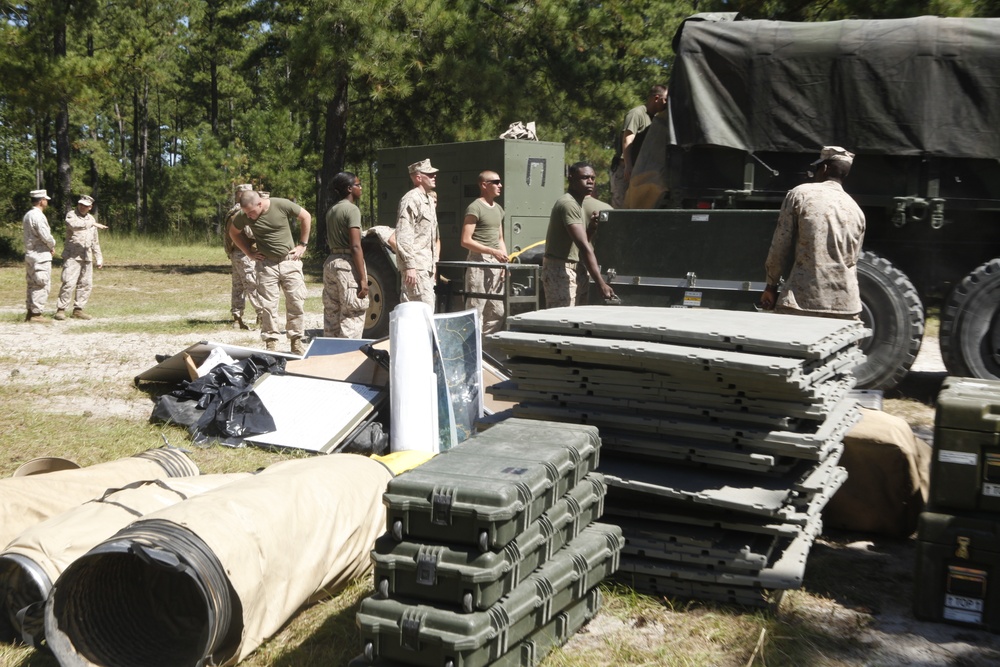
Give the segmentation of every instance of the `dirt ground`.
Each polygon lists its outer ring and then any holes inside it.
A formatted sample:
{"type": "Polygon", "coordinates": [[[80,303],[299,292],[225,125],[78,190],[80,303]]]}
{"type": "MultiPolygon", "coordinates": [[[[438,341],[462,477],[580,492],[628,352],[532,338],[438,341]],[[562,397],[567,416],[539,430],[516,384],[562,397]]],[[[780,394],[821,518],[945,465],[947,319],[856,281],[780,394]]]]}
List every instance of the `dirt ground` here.
{"type": "MultiPolygon", "coordinates": [[[[890,540],[876,536],[837,534],[824,535],[810,552],[804,589],[787,595],[776,613],[788,621],[815,624],[848,641],[833,644],[827,665],[1000,666],[1000,636],[957,626],[917,621],[910,610],[914,587],[915,540],[890,540]]],[[[83,377],[103,388],[71,401],[61,401],[46,408],[62,412],[147,420],[153,406],[149,396],[131,387],[134,376],[155,365],[155,354],[173,354],[200,340],[179,339],[176,335],[140,335],[86,331],[93,325],[72,320],[46,325],[28,325],[14,320],[18,311],[0,308],[0,339],[7,361],[0,361],[0,379],[19,375],[39,383],[73,382],[83,377]]],[[[633,628],[611,615],[602,613],[571,641],[566,649],[611,639],[623,633],[637,641],[669,641],[669,633],[652,623],[633,628]]],[[[911,397],[930,404],[945,375],[935,341],[926,340],[914,372],[893,396],[911,397]]],[[[253,347],[263,347],[256,333],[222,328],[210,340],[253,347]]],[[[755,664],[785,664],[765,640],[755,664]]],[[[193,314],[192,318],[218,319],[218,313],[193,314]]],[[[928,441],[933,434],[926,427],[915,432],[928,441]]],[[[321,325],[318,314],[306,327],[317,330],[321,325]]]]}

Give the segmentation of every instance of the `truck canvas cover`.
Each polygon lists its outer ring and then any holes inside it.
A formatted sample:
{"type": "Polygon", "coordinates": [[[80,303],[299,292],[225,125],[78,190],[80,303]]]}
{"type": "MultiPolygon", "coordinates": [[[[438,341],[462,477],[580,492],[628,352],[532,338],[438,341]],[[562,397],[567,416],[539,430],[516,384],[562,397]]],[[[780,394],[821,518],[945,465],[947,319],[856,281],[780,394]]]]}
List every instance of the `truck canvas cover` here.
{"type": "Polygon", "coordinates": [[[1000,19],[974,19],[925,17],[879,20],[848,20],[818,23],[799,23],[764,20],[739,20],[738,14],[701,14],[686,20],[674,38],[675,63],[670,88],[670,110],[674,144],[682,146],[715,145],[751,152],[816,152],[823,145],[840,144],[856,152],[994,159],[1000,152],[1000,94],[1000,19]]]}

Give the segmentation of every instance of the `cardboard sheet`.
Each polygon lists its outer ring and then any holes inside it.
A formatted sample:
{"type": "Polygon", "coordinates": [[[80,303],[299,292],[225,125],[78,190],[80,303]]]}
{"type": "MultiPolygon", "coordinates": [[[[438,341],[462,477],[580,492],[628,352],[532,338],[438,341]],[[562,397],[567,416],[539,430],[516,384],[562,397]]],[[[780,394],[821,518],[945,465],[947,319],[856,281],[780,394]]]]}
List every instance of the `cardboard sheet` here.
{"type": "MultiPolygon", "coordinates": [[[[310,345],[303,359],[290,360],[286,365],[286,373],[293,375],[362,384],[384,388],[389,384],[389,374],[387,370],[371,359],[359,348],[373,341],[365,340],[349,340],[329,338],[316,338],[310,345]]],[[[388,350],[390,344],[385,340],[373,345],[377,349],[388,350]]]]}
{"type": "Polygon", "coordinates": [[[277,427],[275,431],[246,438],[246,443],[261,446],[291,448],[324,453],[329,453],[369,415],[384,398],[385,392],[381,389],[360,384],[287,375],[283,376],[266,374],[259,380],[254,390],[272,416],[277,427]]]}
{"type": "Polygon", "coordinates": [[[292,360],[299,359],[299,355],[277,352],[268,352],[262,349],[230,345],[208,341],[203,341],[191,345],[136,376],[133,381],[137,385],[141,382],[179,382],[191,380],[187,358],[188,356],[196,367],[200,365],[206,360],[213,349],[218,347],[223,349],[228,355],[237,361],[248,358],[254,354],[265,353],[273,357],[292,360]]]}

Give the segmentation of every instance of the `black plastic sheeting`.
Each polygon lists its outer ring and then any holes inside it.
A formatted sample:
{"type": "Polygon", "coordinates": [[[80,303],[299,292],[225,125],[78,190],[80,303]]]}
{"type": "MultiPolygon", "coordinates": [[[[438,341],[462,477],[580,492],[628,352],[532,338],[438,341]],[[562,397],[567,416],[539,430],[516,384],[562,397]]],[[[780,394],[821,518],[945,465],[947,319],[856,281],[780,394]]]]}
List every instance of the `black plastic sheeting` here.
{"type": "Polygon", "coordinates": [[[276,427],[273,419],[253,389],[254,383],[265,373],[284,374],[285,360],[262,353],[253,355],[234,364],[224,364],[217,366],[201,378],[183,383],[181,388],[162,396],[157,400],[150,418],[152,422],[164,422],[186,426],[193,442],[199,445],[219,444],[241,446],[245,437],[274,431],[276,427]]]}
{"type": "Polygon", "coordinates": [[[857,20],[805,23],[742,19],[738,14],[698,14],[684,22],[674,38],[675,64],[670,86],[670,114],[674,132],[673,143],[680,146],[717,145],[750,152],[817,152],[822,145],[844,145],[854,152],[994,159],[1000,154],[1000,24],[997,18],[941,18],[929,16],[903,19],[857,20]]]}

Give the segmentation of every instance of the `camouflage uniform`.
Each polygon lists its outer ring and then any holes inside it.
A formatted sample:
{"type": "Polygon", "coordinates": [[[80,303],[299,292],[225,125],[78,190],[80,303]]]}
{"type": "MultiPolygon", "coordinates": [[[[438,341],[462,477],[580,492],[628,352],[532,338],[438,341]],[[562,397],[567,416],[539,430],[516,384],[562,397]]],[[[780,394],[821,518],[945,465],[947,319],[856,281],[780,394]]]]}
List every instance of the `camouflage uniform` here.
{"type": "Polygon", "coordinates": [[[436,244],[439,234],[435,208],[430,196],[420,188],[414,188],[405,194],[400,201],[397,214],[396,235],[397,252],[400,274],[413,267],[417,273],[417,283],[414,287],[407,286],[403,280],[401,292],[401,301],[422,301],[430,306],[433,312],[435,305],[434,287],[435,283],[436,244]]]}
{"type": "Polygon", "coordinates": [[[546,236],[545,250],[541,274],[546,308],[564,307],[576,305],[577,291],[577,269],[579,250],[567,231],[569,225],[577,224],[585,226],[584,209],[571,194],[567,193],[558,199],[552,210],[546,236]]]}
{"type": "Polygon", "coordinates": [[[238,229],[251,228],[260,251],[266,258],[256,261],[257,293],[260,309],[261,340],[276,341],[280,338],[278,308],[282,291],[285,297],[286,313],[285,329],[288,339],[294,342],[304,335],[304,304],[308,294],[304,279],[301,260],[291,259],[295,244],[292,238],[291,225],[302,209],[298,204],[282,198],[270,198],[270,209],[252,221],[242,211],[233,218],[233,226],[238,229]]]}
{"type": "MultiPolygon", "coordinates": [[[[231,262],[231,312],[235,319],[242,321],[246,303],[248,300],[256,313],[258,323],[261,318],[261,310],[257,292],[256,264],[254,259],[246,255],[235,243],[229,235],[229,229],[233,219],[241,210],[238,203],[226,215],[223,234],[224,249],[231,262]]],[[[248,225],[242,231],[252,242],[253,234],[248,225]]]]}
{"type": "MultiPolygon", "coordinates": [[[[467,207],[464,218],[474,217],[477,221],[472,235],[472,239],[488,247],[499,250],[504,214],[503,208],[495,202],[491,208],[481,199],[477,199],[467,207]]],[[[468,292],[475,292],[501,296],[504,292],[504,268],[470,267],[465,270],[464,289],[468,292]]],[[[502,327],[505,315],[504,300],[496,298],[466,298],[466,308],[475,308],[479,316],[483,336],[499,331],[502,327]]],[[[469,250],[466,261],[499,264],[499,260],[495,256],[469,250]]]]}
{"type": "Polygon", "coordinates": [[[361,229],[361,217],[359,208],[351,201],[341,200],[329,210],[326,217],[327,229],[327,241],[331,251],[324,264],[323,288],[324,320],[324,336],[357,339],[363,336],[366,312],[369,306],[369,298],[358,299],[359,276],[352,261],[350,246],[350,228],[361,229]]]}
{"type": "Polygon", "coordinates": [[[789,191],[784,200],[765,265],[767,285],[777,285],[781,277],[786,278],[776,305],[776,312],[834,317],[852,318],[862,311],[856,268],[865,233],[866,223],[863,211],[836,180],[803,184],[789,191]]]}
{"type": "Polygon", "coordinates": [[[44,311],[50,291],[52,255],[55,248],[55,241],[51,234],[50,228],[44,213],[38,208],[33,206],[23,217],[23,236],[25,252],[26,277],[27,281],[26,302],[28,312],[32,315],[39,315],[44,311]]]}
{"type": "Polygon", "coordinates": [[[73,300],[74,310],[82,310],[88,302],[93,286],[93,267],[95,263],[99,267],[104,264],[99,242],[98,230],[94,216],[89,212],[81,217],[74,208],[67,213],[65,220],[66,226],[66,239],[62,255],[64,262],[61,274],[61,285],[57,305],[57,310],[66,310],[73,300]],[[74,287],[76,291],[74,300],[73,295],[74,287]]]}

